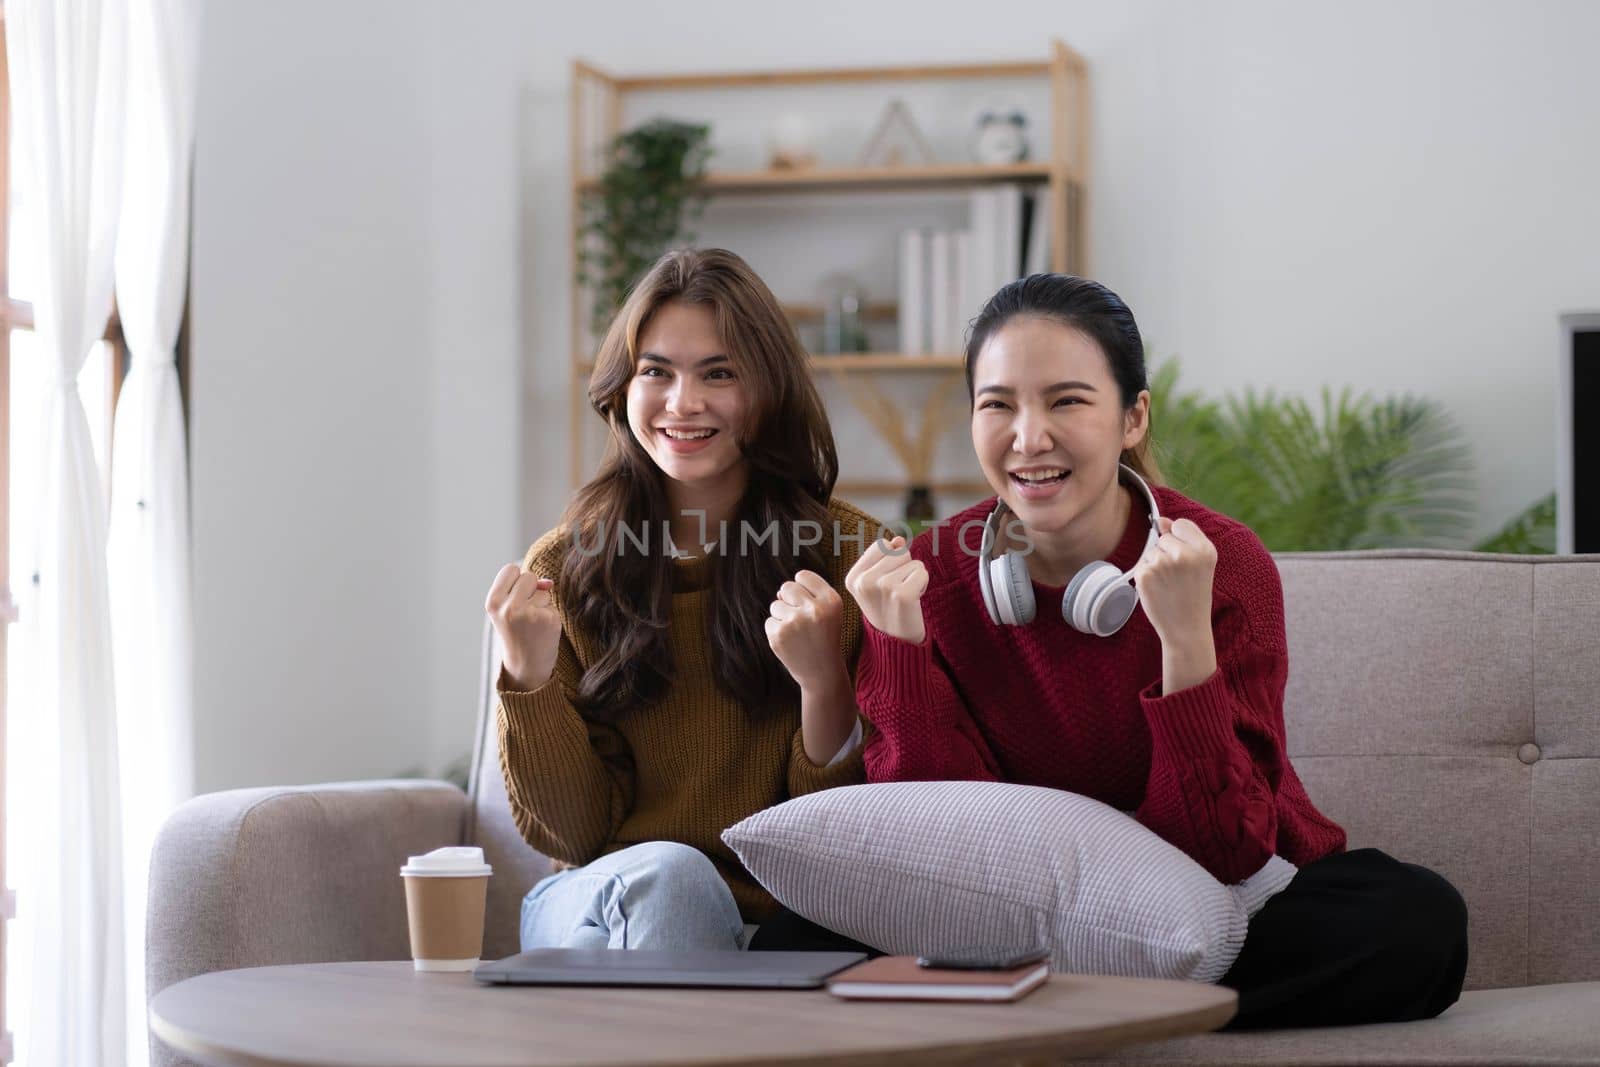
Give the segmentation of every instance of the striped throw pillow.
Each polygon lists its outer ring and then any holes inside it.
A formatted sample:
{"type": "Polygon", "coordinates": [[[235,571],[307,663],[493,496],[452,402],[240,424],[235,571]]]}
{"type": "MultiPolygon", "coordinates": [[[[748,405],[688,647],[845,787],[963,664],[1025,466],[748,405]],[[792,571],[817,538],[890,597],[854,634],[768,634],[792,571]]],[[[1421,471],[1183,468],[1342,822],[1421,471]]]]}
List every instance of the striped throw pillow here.
{"type": "Polygon", "coordinates": [[[1225,887],[1190,858],[1125,814],[1084,796],[1039,787],[983,782],[915,782],[839,787],[800,797],[748,817],[722,834],[753,876],[785,906],[814,922],[889,953],[930,955],[975,948],[1049,947],[1054,970],[1075,973],[1217,981],[1230,968],[1243,943],[1249,916],[1294,875],[1295,867],[1278,858],[1242,886],[1225,887]]]}

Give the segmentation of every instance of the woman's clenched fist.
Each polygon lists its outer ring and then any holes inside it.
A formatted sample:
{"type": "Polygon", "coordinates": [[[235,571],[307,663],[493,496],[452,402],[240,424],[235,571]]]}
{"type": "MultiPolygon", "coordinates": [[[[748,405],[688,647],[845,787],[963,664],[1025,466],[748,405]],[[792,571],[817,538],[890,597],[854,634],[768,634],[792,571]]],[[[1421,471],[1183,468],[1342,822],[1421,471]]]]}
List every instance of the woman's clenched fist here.
{"type": "Polygon", "coordinates": [[[554,606],[553,581],[522,570],[518,564],[512,563],[502,568],[491,586],[485,606],[502,643],[507,686],[511,691],[525,692],[540,688],[550,679],[555,667],[562,627],[561,615],[554,606]]]}
{"type": "Polygon", "coordinates": [[[839,594],[824,578],[810,570],[800,570],[794,579],[783,584],[770,606],[764,629],[773,652],[802,689],[823,685],[841,668],[840,637],[844,604],[839,594]]]}
{"type": "Polygon", "coordinates": [[[926,639],[921,600],[929,581],[926,565],[909,554],[904,537],[897,536],[890,542],[875,541],[861,556],[846,577],[845,583],[867,621],[884,634],[919,645],[926,639]]]}
{"type": "Polygon", "coordinates": [[[1197,524],[1185,517],[1174,521],[1162,516],[1159,523],[1159,538],[1131,571],[1144,612],[1164,645],[1202,636],[1210,637],[1214,573],[1217,560],[1217,549],[1197,524]]]}

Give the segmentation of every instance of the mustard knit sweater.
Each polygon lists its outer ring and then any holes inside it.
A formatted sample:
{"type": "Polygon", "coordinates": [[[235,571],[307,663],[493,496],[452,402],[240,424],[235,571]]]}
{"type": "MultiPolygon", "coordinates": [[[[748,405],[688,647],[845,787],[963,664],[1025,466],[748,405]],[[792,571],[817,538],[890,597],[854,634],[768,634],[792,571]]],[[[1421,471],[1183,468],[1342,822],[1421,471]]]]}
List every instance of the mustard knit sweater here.
{"type": "MultiPolygon", "coordinates": [[[[714,683],[707,628],[709,568],[704,559],[675,560],[670,635],[675,676],[664,699],[628,710],[612,725],[584,718],[571,703],[583,673],[599,652],[598,641],[566,621],[552,680],[533,692],[506,691],[502,672],[497,720],[501,764],[514,821],[529,844],[563,866],[576,866],[638,843],[665,840],[691,845],[709,857],[728,884],[746,922],[763,922],[777,912],[777,902],[749,875],[719,835],[727,827],[760,810],[820,789],[865,781],[860,749],[831,767],[813,765],[802,748],[799,700],[757,721],[714,683]]],[[[849,504],[834,499],[828,508],[847,538],[860,532],[866,541],[836,540],[825,530],[819,547],[831,567],[825,576],[844,599],[840,648],[853,672],[862,637],[859,609],[844,588],[844,577],[883,525],[849,504]]],[[[566,528],[545,533],[529,550],[523,569],[552,578],[559,573],[570,543],[566,528]]],[[[764,632],[751,637],[765,643],[764,632]]]]}

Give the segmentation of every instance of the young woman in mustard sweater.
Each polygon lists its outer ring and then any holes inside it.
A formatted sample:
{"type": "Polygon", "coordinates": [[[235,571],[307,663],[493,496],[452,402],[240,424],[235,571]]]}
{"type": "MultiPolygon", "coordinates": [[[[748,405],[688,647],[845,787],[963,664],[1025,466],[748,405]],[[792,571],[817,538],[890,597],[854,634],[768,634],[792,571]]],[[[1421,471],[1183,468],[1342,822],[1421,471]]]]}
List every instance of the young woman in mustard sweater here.
{"type": "Polygon", "coordinates": [[[576,494],[561,523],[495,577],[486,605],[504,648],[497,721],[502,764],[512,812],[524,839],[563,868],[536,885],[523,902],[522,947],[691,948],[790,947],[813,942],[822,932],[780,909],[720,839],[726,826],[791,797],[864,779],[852,670],[861,639],[860,617],[842,579],[882,525],[831,494],[838,470],[834,441],[802,349],[772,293],[738,256],[715,249],[668,253],[640,281],[604,336],[587,393],[611,435],[599,473],[576,494]],[[749,924],[767,924],[755,945],[747,945],[749,924]]]}

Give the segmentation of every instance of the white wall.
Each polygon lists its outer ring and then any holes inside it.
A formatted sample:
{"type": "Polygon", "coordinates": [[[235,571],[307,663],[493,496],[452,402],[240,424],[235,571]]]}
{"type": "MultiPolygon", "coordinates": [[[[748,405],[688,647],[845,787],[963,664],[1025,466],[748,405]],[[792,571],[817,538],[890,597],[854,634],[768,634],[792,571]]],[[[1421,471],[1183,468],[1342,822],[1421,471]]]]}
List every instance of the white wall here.
{"type": "Polygon", "coordinates": [[[504,34],[496,5],[422,5],[428,74],[425,100],[431,133],[417,161],[428,165],[426,201],[431,213],[430,486],[428,507],[433,542],[418,578],[429,583],[424,601],[430,624],[426,651],[414,669],[427,674],[428,748],[417,760],[434,774],[470,749],[485,593],[500,565],[521,557],[528,543],[520,516],[524,480],[520,393],[524,377],[522,340],[537,309],[521,266],[523,233],[532,202],[525,196],[521,160],[524,131],[519,93],[507,76],[522,36],[504,34]]]}
{"type": "MultiPolygon", "coordinates": [[[[1600,205],[1589,191],[1600,165],[1600,72],[1579,53],[1600,31],[1600,6],[1583,3],[1070,3],[838,2],[760,11],[745,3],[536,5],[500,0],[450,5],[448,17],[418,3],[297,3],[209,7],[195,176],[194,437],[200,787],[385,774],[419,762],[434,770],[468,744],[481,598],[494,569],[555,521],[566,495],[567,77],[574,56],[617,72],[1039,58],[1058,35],[1091,59],[1095,132],[1090,226],[1094,273],[1128,298],[1157,353],[1181,355],[1188,385],[1314,393],[1323,384],[1437,396],[1468,430],[1480,471],[1484,532],[1552,487],[1555,317],[1561,309],[1600,306],[1600,205]]],[[[707,240],[741,230],[736,218],[708,218],[707,240]]]]}
{"type": "Polygon", "coordinates": [[[1158,245],[1114,239],[1138,234],[1139,202],[1110,205],[1097,236],[1107,277],[1125,280],[1147,306],[1151,336],[1186,357],[1189,383],[1234,390],[1249,385],[1313,394],[1323,383],[1436,396],[1467,430],[1480,473],[1479,531],[1488,532],[1554,487],[1556,315],[1562,310],[1600,305],[1600,202],[1592,193],[1600,162],[1600,70],[1588,54],[1600,28],[1600,7],[1588,3],[1363,4],[1224,6],[1206,22],[1182,26],[1172,48],[1175,114],[1170,193],[1160,226],[1176,255],[1165,287],[1143,294],[1142,265],[1161,257],[1158,245]]]}
{"type": "Polygon", "coordinates": [[[193,529],[197,608],[197,788],[391,774],[418,760],[430,726],[428,676],[434,573],[430,560],[433,469],[430,416],[435,301],[429,267],[431,203],[423,87],[414,73],[423,38],[414,18],[371,34],[374,12],[351,6],[317,5],[318,32],[309,32],[311,4],[225,5],[210,5],[203,42],[194,198],[192,427],[193,529]]]}

